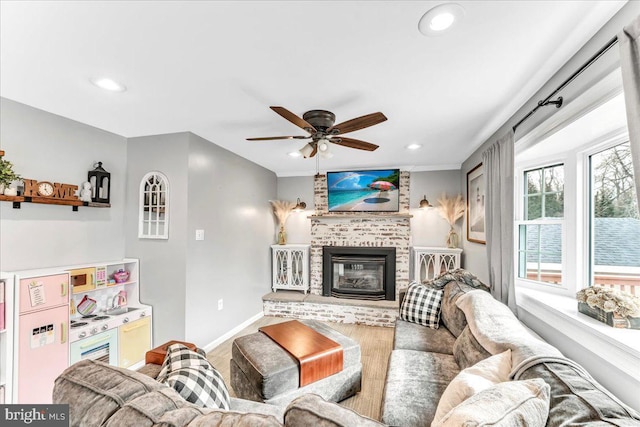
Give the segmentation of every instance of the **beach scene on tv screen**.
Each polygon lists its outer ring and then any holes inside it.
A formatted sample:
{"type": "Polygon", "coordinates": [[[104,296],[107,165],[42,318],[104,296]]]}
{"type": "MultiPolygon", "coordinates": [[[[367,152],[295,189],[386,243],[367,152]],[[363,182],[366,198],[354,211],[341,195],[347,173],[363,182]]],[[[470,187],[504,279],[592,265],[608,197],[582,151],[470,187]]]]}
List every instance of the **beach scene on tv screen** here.
{"type": "Polygon", "coordinates": [[[333,212],[355,211],[376,212],[397,212],[399,208],[399,170],[394,169],[390,170],[376,170],[341,172],[327,172],[328,200],[328,211],[333,212]]]}

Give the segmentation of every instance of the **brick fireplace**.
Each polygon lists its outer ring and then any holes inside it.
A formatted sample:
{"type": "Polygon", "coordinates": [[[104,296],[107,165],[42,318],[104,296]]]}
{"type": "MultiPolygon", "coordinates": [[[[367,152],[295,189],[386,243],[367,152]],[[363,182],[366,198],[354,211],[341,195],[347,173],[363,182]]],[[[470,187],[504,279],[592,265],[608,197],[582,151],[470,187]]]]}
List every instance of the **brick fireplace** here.
{"type": "Polygon", "coordinates": [[[409,172],[401,172],[400,177],[399,199],[400,209],[399,213],[376,213],[370,212],[364,213],[352,212],[328,213],[327,190],[326,176],[322,175],[315,178],[314,198],[316,210],[316,215],[311,216],[311,234],[310,267],[311,275],[310,286],[312,294],[322,295],[322,288],[323,278],[322,265],[323,247],[388,247],[395,248],[396,254],[396,267],[395,271],[396,299],[399,291],[406,288],[409,282],[410,223],[409,206],[409,172]]]}
{"type": "Polygon", "coordinates": [[[315,214],[309,217],[311,225],[310,270],[310,295],[306,296],[288,293],[286,297],[279,292],[263,298],[264,314],[300,318],[314,318],[322,320],[383,326],[393,326],[397,314],[399,293],[408,287],[409,279],[410,240],[409,187],[409,172],[401,171],[400,176],[399,199],[400,208],[398,213],[350,212],[329,213],[328,208],[326,175],[317,175],[314,180],[314,190],[315,214]],[[339,298],[323,296],[323,249],[326,247],[394,248],[395,252],[395,284],[394,295],[387,301],[377,301],[339,298]]]}

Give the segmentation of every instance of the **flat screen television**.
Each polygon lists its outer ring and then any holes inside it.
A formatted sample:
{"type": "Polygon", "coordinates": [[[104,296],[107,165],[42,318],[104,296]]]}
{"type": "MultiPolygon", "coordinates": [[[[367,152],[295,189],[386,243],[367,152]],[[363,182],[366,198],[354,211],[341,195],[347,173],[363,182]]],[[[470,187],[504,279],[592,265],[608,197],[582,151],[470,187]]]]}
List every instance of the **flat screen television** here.
{"type": "Polygon", "coordinates": [[[399,212],[399,169],[385,169],[383,170],[367,170],[355,171],[327,172],[328,206],[328,212],[399,212]]]}

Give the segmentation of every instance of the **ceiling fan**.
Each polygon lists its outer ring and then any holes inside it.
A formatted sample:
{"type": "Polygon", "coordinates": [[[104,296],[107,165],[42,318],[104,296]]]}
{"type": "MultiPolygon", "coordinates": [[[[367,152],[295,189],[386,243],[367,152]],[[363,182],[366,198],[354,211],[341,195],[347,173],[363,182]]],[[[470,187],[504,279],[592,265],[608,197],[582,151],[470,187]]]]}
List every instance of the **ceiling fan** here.
{"type": "Polygon", "coordinates": [[[373,151],[377,149],[378,145],[356,139],[344,137],[340,135],[375,125],[388,119],[380,112],[373,113],[336,124],[334,114],[325,110],[313,110],[305,112],[302,118],[282,107],[276,106],[269,107],[285,119],[309,133],[309,136],[282,136],[247,138],[248,141],[257,141],[289,139],[312,139],[300,151],[305,158],[313,157],[319,152],[328,154],[329,143],[362,150],[373,151]]]}

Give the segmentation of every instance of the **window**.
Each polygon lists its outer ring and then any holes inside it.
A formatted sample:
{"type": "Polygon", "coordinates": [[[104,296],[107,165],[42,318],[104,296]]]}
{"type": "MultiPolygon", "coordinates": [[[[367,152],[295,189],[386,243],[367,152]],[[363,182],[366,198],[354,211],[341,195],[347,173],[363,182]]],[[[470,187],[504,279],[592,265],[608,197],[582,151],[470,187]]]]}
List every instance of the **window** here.
{"type": "Polygon", "coordinates": [[[560,165],[546,166],[524,172],[523,205],[523,215],[524,220],[519,226],[518,267],[518,277],[547,283],[562,284],[562,219],[564,215],[564,165],[560,165]]]}
{"type": "Polygon", "coordinates": [[[640,218],[634,185],[634,175],[629,141],[613,146],[593,154],[589,157],[590,193],[590,261],[590,284],[600,284],[620,289],[636,295],[640,295],[640,218]]]}
{"type": "Polygon", "coordinates": [[[169,190],[167,177],[159,172],[150,172],[143,177],[140,185],[139,208],[139,238],[156,239],[168,239],[169,190]]]}
{"type": "Polygon", "coordinates": [[[592,284],[601,284],[618,288],[640,296],[640,221],[634,189],[625,106],[619,78],[614,72],[569,105],[516,142],[515,151],[517,217],[516,244],[517,285],[542,291],[561,294],[574,298],[577,291],[592,284]]]}

